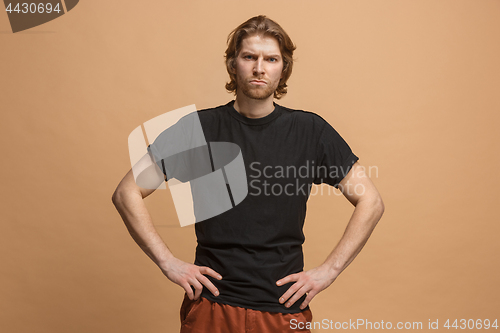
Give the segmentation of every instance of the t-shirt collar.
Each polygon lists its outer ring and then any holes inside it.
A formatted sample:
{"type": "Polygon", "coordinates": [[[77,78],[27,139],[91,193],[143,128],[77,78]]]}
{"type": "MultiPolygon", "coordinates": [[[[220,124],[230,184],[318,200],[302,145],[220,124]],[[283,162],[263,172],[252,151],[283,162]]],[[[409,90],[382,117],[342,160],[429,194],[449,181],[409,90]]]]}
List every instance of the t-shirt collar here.
{"type": "Polygon", "coordinates": [[[234,104],[235,100],[233,100],[226,104],[226,105],[231,115],[238,120],[248,125],[262,125],[267,123],[275,119],[280,115],[281,107],[277,103],[273,102],[274,107],[275,107],[273,111],[267,115],[263,117],[257,118],[249,118],[241,114],[234,108],[234,104]]]}

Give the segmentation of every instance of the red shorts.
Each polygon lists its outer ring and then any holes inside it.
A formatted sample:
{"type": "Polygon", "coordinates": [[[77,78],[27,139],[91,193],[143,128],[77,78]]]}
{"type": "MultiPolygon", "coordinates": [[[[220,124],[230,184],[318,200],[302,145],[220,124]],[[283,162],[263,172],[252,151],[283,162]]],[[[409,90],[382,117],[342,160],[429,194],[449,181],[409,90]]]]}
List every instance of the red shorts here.
{"type": "Polygon", "coordinates": [[[213,302],[202,297],[195,301],[190,300],[185,293],[183,302],[180,309],[181,329],[180,333],[273,333],[312,332],[308,329],[290,329],[298,326],[293,323],[306,322],[312,322],[312,313],[310,309],[297,313],[279,313],[260,311],[213,302]]]}

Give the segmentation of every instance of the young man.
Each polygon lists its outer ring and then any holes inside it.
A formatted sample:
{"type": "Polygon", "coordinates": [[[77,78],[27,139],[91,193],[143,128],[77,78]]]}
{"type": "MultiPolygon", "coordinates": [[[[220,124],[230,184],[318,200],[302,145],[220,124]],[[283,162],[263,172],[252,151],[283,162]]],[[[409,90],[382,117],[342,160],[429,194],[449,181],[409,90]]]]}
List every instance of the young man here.
{"type": "MultiPolygon", "coordinates": [[[[119,184],[113,196],[113,201],[133,238],[169,279],[183,288],[186,292],[181,309],[181,332],[228,332],[309,332],[308,328],[297,331],[291,323],[311,322],[313,316],[308,305],[317,294],[329,286],[360,252],[382,215],[384,207],[381,197],[348,145],[329,123],[315,113],[290,109],[274,103],[273,98],[280,99],[287,91],[287,81],[291,74],[295,47],[288,35],[277,23],[262,15],[248,20],[230,33],[226,53],[226,64],[230,79],[225,88],[236,95],[235,100],[214,108],[197,111],[207,142],[233,142],[241,148],[248,182],[249,193],[242,202],[221,214],[195,224],[198,245],[194,264],[184,262],[174,257],[157,233],[143,202],[144,198],[153,192],[137,185],[131,170],[119,184]],[[321,266],[303,272],[302,232],[310,186],[314,184],[326,183],[340,189],[355,208],[342,238],[321,266]]],[[[146,158],[156,159],[155,167],[159,182],[173,178],[173,173],[161,169],[158,156],[164,145],[159,139],[149,146],[146,158]]]]}

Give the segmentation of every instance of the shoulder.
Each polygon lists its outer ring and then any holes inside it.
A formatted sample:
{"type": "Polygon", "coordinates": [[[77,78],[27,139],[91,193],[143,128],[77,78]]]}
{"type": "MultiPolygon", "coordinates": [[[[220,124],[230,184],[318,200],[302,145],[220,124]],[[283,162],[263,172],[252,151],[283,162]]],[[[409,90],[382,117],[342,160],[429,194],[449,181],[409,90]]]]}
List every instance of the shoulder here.
{"type": "Polygon", "coordinates": [[[320,130],[328,123],[325,119],[317,113],[315,112],[303,109],[295,109],[287,107],[281,105],[279,106],[283,109],[283,113],[294,120],[299,122],[305,125],[310,125],[316,130],[320,130]]]}
{"type": "Polygon", "coordinates": [[[197,110],[197,113],[201,116],[208,117],[217,115],[223,113],[224,111],[228,105],[229,104],[222,104],[224,105],[214,106],[216,107],[205,108],[197,110]]]}
{"type": "Polygon", "coordinates": [[[211,124],[215,120],[219,119],[224,113],[224,108],[225,110],[226,105],[219,105],[219,106],[207,108],[198,109],[183,115],[178,119],[175,125],[180,128],[184,128],[188,127],[190,128],[195,125],[200,123],[205,124],[211,124]]]}

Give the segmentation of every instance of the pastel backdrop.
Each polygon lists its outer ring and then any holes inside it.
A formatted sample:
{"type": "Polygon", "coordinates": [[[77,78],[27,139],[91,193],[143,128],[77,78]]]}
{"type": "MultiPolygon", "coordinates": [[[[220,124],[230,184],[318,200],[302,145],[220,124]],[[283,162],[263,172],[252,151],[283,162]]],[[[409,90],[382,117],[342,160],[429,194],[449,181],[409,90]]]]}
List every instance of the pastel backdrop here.
{"type": "MultiPolygon", "coordinates": [[[[315,320],[345,321],[362,319],[374,322],[423,322],[425,332],[429,321],[439,320],[440,332],[446,319],[499,319],[500,298],[498,191],[500,184],[499,170],[500,2],[460,0],[252,1],[158,1],[139,2],[82,0],[70,13],[39,26],[13,35],[6,13],[0,13],[0,66],[1,206],[0,325],[2,332],[30,333],[147,332],[178,332],[183,289],[169,281],[133,241],[110,199],[115,187],[131,167],[126,139],[132,130],[148,120],[169,111],[193,104],[199,109],[225,104],[234,97],[223,89],[228,78],[223,61],[227,35],[233,28],[252,16],[263,14],[277,21],[289,34],[297,46],[288,95],[277,102],[285,106],[312,111],[324,117],[344,137],[365,167],[371,166],[371,176],[385,202],[386,212],[362,252],[337,280],[310,303],[315,320]]],[[[354,208],[343,196],[333,193],[311,196],[305,226],[306,241],[304,245],[306,270],[321,264],[340,238],[354,208]]],[[[145,200],[158,231],[176,256],[192,263],[196,243],[193,226],[180,228],[169,191],[159,190],[145,200]]]]}

